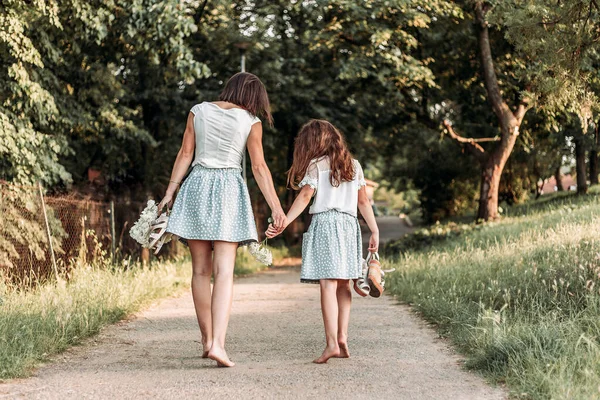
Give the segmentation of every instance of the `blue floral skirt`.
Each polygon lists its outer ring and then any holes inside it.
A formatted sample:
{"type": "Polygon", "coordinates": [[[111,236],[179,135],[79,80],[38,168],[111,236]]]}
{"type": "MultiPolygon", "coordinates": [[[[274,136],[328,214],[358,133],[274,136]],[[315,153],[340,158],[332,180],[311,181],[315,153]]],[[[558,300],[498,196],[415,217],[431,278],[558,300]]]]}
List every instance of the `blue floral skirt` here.
{"type": "Polygon", "coordinates": [[[360,228],[358,220],[355,216],[334,210],[314,214],[308,231],[303,235],[302,246],[302,256],[301,283],[317,283],[322,279],[358,279],[362,273],[362,241],[360,228]]]}
{"type": "Polygon", "coordinates": [[[175,200],[168,222],[167,231],[183,239],[190,240],[199,240],[237,242],[241,245],[256,241],[258,237],[249,195],[247,187],[242,177],[240,169],[232,168],[206,168],[197,164],[183,183],[175,200]]]}

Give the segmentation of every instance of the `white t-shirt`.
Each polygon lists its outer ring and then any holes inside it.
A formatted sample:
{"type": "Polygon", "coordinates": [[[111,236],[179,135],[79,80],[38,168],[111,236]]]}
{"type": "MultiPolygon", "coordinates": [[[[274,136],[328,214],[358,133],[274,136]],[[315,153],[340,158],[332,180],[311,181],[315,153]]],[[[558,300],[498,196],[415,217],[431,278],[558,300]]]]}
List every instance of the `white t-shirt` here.
{"type": "Polygon", "coordinates": [[[225,109],[211,102],[204,102],[195,106],[190,110],[194,115],[195,147],[195,158],[192,166],[199,164],[207,168],[236,168],[240,169],[247,141],[252,125],[261,120],[242,108],[225,109]]]}
{"type": "Polygon", "coordinates": [[[305,176],[299,184],[300,187],[307,185],[315,189],[315,197],[309,211],[310,215],[331,210],[335,210],[357,216],[358,196],[358,190],[366,185],[362,168],[360,164],[357,160],[353,160],[355,174],[352,181],[342,182],[336,187],[331,185],[330,180],[330,168],[329,157],[325,156],[311,161],[308,168],[305,176]]]}

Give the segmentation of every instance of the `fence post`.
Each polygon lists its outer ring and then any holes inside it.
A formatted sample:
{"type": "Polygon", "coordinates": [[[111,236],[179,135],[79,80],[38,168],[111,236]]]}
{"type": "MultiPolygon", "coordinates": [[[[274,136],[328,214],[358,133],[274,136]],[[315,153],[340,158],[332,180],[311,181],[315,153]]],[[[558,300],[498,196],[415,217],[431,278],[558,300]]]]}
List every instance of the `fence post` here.
{"type": "Polygon", "coordinates": [[[111,253],[113,265],[115,263],[116,259],[115,251],[116,247],[115,240],[115,230],[114,201],[110,200],[110,220],[111,242],[111,253]]]}
{"type": "Polygon", "coordinates": [[[52,262],[54,273],[56,278],[59,279],[59,276],[54,252],[53,247],[51,233],[49,224],[43,192],[42,186],[41,182],[38,182],[39,193],[42,206],[43,215],[45,222],[47,238],[52,262]]]}

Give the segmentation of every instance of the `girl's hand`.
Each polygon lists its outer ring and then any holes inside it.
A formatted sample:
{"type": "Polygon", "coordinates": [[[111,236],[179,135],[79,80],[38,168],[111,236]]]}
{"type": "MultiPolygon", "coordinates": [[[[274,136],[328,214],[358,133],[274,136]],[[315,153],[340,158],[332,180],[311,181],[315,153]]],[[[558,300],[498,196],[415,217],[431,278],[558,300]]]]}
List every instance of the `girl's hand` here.
{"type": "Polygon", "coordinates": [[[373,232],[370,237],[368,251],[373,253],[378,251],[379,243],[379,232],[373,232]]]}
{"type": "Polygon", "coordinates": [[[272,210],[273,226],[278,230],[277,234],[281,233],[285,228],[287,223],[287,219],[286,215],[281,207],[277,208],[279,209],[272,210]]]}
{"type": "Polygon", "coordinates": [[[269,224],[269,226],[266,232],[265,233],[266,237],[270,239],[280,234],[283,230],[284,229],[277,229],[273,224],[269,224]]]}
{"type": "Polygon", "coordinates": [[[167,192],[164,197],[161,201],[158,206],[158,210],[160,214],[161,211],[167,204],[168,208],[171,208],[173,204],[173,194],[168,192],[167,192]]]}

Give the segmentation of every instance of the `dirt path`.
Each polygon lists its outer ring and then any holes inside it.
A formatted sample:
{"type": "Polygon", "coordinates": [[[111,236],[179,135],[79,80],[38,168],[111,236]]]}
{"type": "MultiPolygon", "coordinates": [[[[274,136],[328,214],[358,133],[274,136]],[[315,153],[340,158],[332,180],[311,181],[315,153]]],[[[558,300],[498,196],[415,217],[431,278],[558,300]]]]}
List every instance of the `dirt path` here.
{"type": "Polygon", "coordinates": [[[299,273],[297,268],[280,268],[236,281],[235,297],[228,339],[228,352],[237,365],[231,369],[215,368],[213,361],[200,359],[199,335],[190,294],[164,300],[131,320],[107,328],[100,335],[83,346],[74,348],[56,357],[54,362],[39,369],[32,378],[0,385],[0,398],[63,399],[182,399],[195,398],[252,399],[265,398],[424,399],[503,399],[506,395],[500,390],[489,387],[478,377],[461,369],[457,358],[440,339],[405,307],[396,305],[392,298],[372,299],[354,298],[350,335],[352,358],[348,360],[334,359],[326,365],[312,365],[311,360],[321,352],[324,343],[317,286],[298,283],[299,273]]]}

